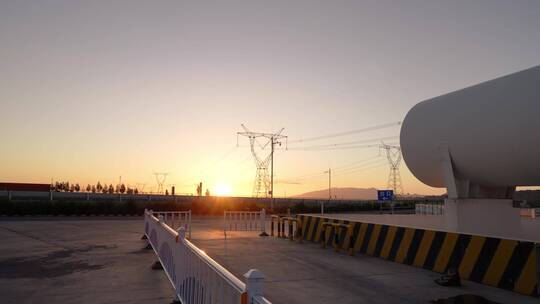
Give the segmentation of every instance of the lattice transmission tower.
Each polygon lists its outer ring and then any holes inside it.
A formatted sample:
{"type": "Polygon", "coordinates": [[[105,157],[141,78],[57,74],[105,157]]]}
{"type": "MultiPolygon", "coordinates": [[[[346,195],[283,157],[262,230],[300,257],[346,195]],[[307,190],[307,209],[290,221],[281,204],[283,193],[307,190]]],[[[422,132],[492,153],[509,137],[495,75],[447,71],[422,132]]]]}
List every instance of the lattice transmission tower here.
{"type": "Polygon", "coordinates": [[[238,136],[243,136],[249,138],[251,151],[256,167],[256,172],[253,189],[253,197],[269,197],[273,198],[273,158],[275,145],[281,145],[283,140],[287,140],[287,136],[281,134],[285,128],[282,128],[278,133],[263,133],[250,131],[246,126],[242,124],[243,132],[237,132],[237,145],[238,143],[238,136]]]}
{"type": "Polygon", "coordinates": [[[402,182],[401,180],[400,169],[399,169],[402,158],[401,150],[400,146],[389,145],[382,143],[379,148],[385,149],[387,157],[389,164],[390,170],[388,178],[388,188],[393,190],[394,194],[404,194],[402,182]]]}
{"type": "Polygon", "coordinates": [[[157,184],[157,193],[163,193],[163,186],[169,173],[165,172],[154,172],[157,184]]]}

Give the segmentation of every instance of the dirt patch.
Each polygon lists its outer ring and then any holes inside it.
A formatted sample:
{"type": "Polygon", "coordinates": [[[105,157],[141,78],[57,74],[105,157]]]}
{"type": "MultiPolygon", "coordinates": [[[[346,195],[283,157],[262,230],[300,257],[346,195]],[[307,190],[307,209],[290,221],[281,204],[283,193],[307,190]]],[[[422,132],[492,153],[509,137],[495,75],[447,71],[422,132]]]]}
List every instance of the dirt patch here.
{"type": "Polygon", "coordinates": [[[52,252],[45,256],[36,256],[18,257],[0,260],[0,278],[4,279],[23,278],[46,278],[63,276],[78,272],[83,272],[101,269],[106,265],[100,264],[91,264],[86,261],[72,257],[78,253],[85,253],[94,250],[105,250],[114,248],[117,246],[96,245],[92,245],[76,249],[65,249],[52,252]]]}
{"type": "Polygon", "coordinates": [[[154,251],[145,247],[141,248],[141,249],[129,252],[131,254],[153,254],[154,252],[154,251]]]}
{"type": "Polygon", "coordinates": [[[438,304],[499,304],[501,303],[494,302],[480,296],[470,294],[466,294],[464,295],[460,295],[442,299],[439,299],[431,301],[431,303],[438,304]]]}

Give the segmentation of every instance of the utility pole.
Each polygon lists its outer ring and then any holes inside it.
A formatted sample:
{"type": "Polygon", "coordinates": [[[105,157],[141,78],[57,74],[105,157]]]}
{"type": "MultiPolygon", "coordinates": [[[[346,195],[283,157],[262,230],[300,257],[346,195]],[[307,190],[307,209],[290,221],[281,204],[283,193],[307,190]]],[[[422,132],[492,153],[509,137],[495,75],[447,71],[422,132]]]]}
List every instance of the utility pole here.
{"type": "Polygon", "coordinates": [[[270,185],[271,185],[270,193],[271,199],[270,210],[273,210],[274,202],[274,192],[273,188],[274,184],[273,180],[274,176],[274,148],[275,142],[274,137],[272,134],[271,141],[271,181],[270,185]]]}
{"type": "MultiPolygon", "coordinates": [[[[328,173],[329,177],[329,184],[328,189],[329,197],[328,202],[330,205],[331,197],[331,168],[329,168],[327,172],[326,170],[324,173],[328,173]]],[[[324,201],[322,201],[321,206],[321,215],[325,214],[324,213],[324,201]]]]}

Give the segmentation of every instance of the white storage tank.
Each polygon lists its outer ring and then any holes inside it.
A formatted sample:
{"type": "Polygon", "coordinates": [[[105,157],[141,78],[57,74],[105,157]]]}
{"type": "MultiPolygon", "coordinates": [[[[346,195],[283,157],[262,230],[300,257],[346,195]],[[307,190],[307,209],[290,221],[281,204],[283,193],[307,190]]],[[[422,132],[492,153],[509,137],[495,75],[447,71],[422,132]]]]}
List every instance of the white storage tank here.
{"type": "Polygon", "coordinates": [[[452,163],[454,176],[458,182],[466,182],[467,189],[475,187],[490,188],[540,185],[540,65],[532,68],[424,101],[414,106],[407,114],[402,125],[400,139],[403,157],[408,167],[417,178],[426,184],[435,187],[445,187],[445,170],[442,164],[442,150],[446,147],[452,163]]]}

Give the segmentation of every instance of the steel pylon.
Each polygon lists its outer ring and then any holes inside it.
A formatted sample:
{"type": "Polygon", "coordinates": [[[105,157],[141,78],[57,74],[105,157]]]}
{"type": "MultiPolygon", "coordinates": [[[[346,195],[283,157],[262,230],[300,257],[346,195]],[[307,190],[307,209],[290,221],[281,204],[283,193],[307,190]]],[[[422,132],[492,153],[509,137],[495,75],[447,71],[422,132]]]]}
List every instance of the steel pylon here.
{"type": "Polygon", "coordinates": [[[238,132],[236,136],[241,136],[248,137],[250,144],[251,152],[255,162],[256,170],[255,178],[253,188],[253,197],[273,197],[273,157],[275,144],[281,145],[281,140],[286,139],[287,136],[280,134],[284,131],[283,127],[279,132],[273,133],[262,133],[249,131],[246,126],[242,124],[243,132],[238,132]]]}
{"type": "Polygon", "coordinates": [[[399,167],[402,159],[401,148],[397,146],[388,145],[384,143],[380,145],[380,148],[385,149],[390,169],[387,183],[387,187],[393,190],[394,194],[400,195],[404,193],[399,167]]]}

